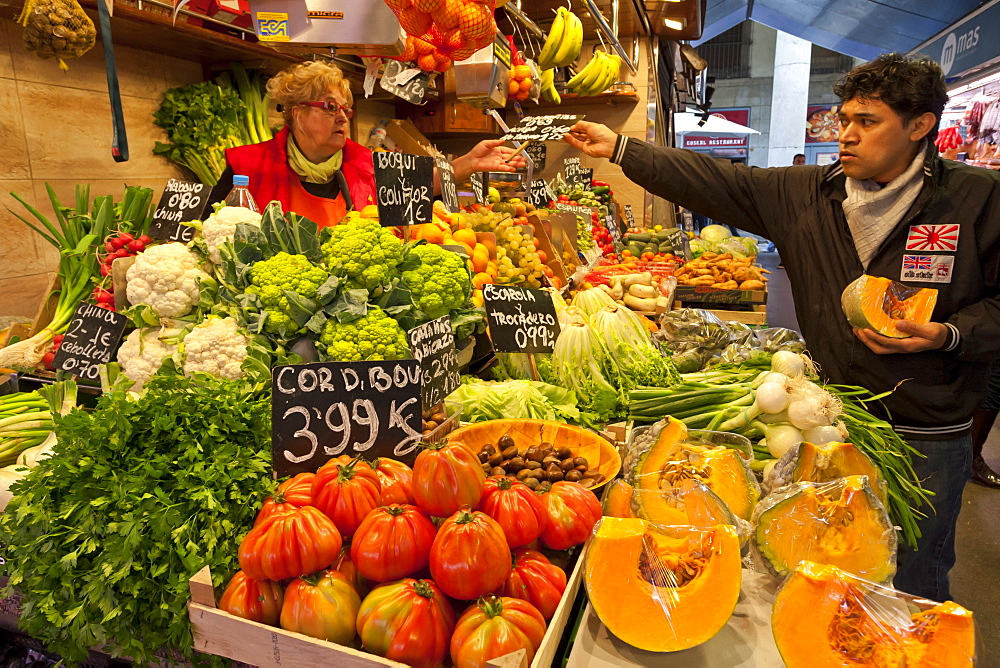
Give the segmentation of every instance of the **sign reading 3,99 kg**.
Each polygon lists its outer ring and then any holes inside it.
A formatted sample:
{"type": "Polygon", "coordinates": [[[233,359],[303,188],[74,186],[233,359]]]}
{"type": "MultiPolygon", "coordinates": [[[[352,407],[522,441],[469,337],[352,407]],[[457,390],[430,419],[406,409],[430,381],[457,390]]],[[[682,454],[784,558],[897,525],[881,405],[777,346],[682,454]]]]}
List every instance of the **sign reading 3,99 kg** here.
{"type": "Polygon", "coordinates": [[[552,298],[546,291],[528,288],[518,288],[485,284],[483,293],[493,347],[498,352],[551,353],[560,330],[552,298]]]}
{"type": "Polygon", "coordinates": [[[273,468],[279,478],[307,471],[313,472],[330,459],[343,455],[363,455],[366,459],[385,455],[411,464],[416,456],[421,433],[420,388],[420,367],[416,360],[342,363],[338,362],[280,366],[272,369],[272,454],[273,468]]]}

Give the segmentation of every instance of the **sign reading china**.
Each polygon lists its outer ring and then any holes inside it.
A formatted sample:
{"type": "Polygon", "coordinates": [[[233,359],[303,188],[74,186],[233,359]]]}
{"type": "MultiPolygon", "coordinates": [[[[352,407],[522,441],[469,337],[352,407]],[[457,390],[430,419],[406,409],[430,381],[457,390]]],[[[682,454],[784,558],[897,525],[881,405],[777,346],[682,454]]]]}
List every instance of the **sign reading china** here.
{"type": "MultiPolygon", "coordinates": [[[[694,134],[688,134],[683,137],[683,148],[696,149],[714,148],[718,147],[737,148],[749,146],[749,137],[713,137],[708,135],[694,134]]],[[[745,108],[714,109],[711,115],[720,117],[749,128],[750,108],[745,108]]]]}

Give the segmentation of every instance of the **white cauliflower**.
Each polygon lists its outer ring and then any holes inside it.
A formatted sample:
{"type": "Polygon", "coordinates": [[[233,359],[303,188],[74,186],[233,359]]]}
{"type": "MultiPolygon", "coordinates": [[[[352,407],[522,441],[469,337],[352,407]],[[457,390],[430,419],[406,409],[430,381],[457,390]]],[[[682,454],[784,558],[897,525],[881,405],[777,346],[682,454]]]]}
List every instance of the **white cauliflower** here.
{"type": "Polygon", "coordinates": [[[216,264],[221,264],[220,248],[226,240],[233,238],[238,224],[243,223],[259,226],[261,218],[260,214],[244,207],[223,206],[219,210],[208,217],[202,224],[202,235],[208,248],[210,260],[216,264]]]}
{"type": "Polygon", "coordinates": [[[181,243],[175,242],[149,248],[139,255],[127,272],[127,298],[130,304],[148,304],[159,318],[181,317],[191,312],[200,299],[199,279],[210,279],[209,275],[200,269],[198,256],[181,243]]]}
{"type": "Polygon", "coordinates": [[[183,339],[181,349],[184,358],[183,371],[185,375],[191,375],[196,372],[203,372],[219,378],[236,379],[243,377],[241,366],[248,353],[249,337],[241,333],[235,320],[231,317],[223,318],[211,316],[190,331],[183,339]]]}
{"type": "Polygon", "coordinates": [[[132,391],[138,392],[160,368],[164,359],[172,355],[177,350],[177,345],[171,341],[179,334],[179,330],[155,327],[139,329],[132,331],[118,350],[117,359],[125,376],[133,381],[132,391]]]}

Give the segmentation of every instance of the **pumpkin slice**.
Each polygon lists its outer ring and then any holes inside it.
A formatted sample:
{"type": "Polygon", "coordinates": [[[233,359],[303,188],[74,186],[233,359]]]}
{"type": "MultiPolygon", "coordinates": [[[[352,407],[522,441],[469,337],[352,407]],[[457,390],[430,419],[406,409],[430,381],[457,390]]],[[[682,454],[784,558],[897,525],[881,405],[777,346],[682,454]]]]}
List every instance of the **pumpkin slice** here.
{"type": "Polygon", "coordinates": [[[772,613],[772,630],[778,650],[788,668],[842,668],[852,666],[924,668],[948,668],[973,665],[975,645],[975,634],[972,613],[953,602],[934,604],[856,578],[835,567],[806,561],[799,564],[777,592],[772,613]],[[913,607],[920,610],[911,614],[913,607]]]}
{"type": "Polygon", "coordinates": [[[936,304],[937,290],[928,288],[915,288],[887,278],[863,275],[844,288],[841,300],[843,310],[850,324],[856,328],[873,330],[886,336],[897,338],[906,338],[910,336],[898,330],[894,323],[899,320],[906,320],[922,324],[929,322],[936,304]]]}
{"type": "Polygon", "coordinates": [[[726,625],[737,603],[741,584],[741,564],[739,542],[733,526],[720,525],[707,529],[684,527],[660,528],[640,519],[605,517],[600,521],[587,549],[584,567],[585,585],[594,611],[611,632],[626,643],[648,651],[664,652],[689,649],[707,641],[726,625]]]}
{"type": "Polygon", "coordinates": [[[884,507],[872,490],[867,477],[856,475],[825,483],[802,482],[789,486],[766,497],[758,507],[754,521],[754,547],[769,570],[779,577],[785,576],[801,561],[806,560],[836,566],[848,572],[876,582],[887,582],[894,576],[897,541],[895,530],[884,507]]]}
{"type": "Polygon", "coordinates": [[[803,442],[796,448],[790,449],[774,467],[766,482],[770,491],[795,482],[828,482],[852,475],[866,475],[881,503],[887,506],[887,489],[884,477],[868,456],[853,444],[836,442],[817,444],[803,442]]]}
{"type": "Polygon", "coordinates": [[[604,515],[613,517],[628,518],[635,516],[632,511],[633,487],[622,479],[616,479],[610,484],[604,500],[604,515]]]}
{"type": "Polygon", "coordinates": [[[749,538],[749,523],[737,519],[725,502],[701,481],[694,479],[681,479],[670,487],[660,490],[634,489],[632,496],[632,506],[633,516],[638,517],[658,526],[685,526],[708,528],[721,524],[727,524],[735,527],[740,538],[741,546],[745,545],[749,538]]]}

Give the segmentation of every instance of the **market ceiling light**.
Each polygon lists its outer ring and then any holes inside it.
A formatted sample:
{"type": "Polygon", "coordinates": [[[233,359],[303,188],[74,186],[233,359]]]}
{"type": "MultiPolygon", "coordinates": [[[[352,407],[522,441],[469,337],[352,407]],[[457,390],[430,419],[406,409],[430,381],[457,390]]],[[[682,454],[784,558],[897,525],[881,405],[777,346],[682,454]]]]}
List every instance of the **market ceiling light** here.
{"type": "Polygon", "coordinates": [[[686,19],[680,19],[664,18],[663,21],[664,25],[669,28],[675,30],[682,30],[686,25],[686,19]]]}

